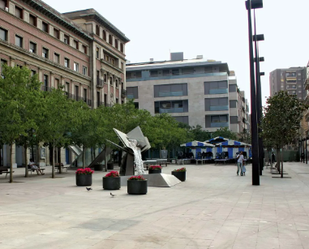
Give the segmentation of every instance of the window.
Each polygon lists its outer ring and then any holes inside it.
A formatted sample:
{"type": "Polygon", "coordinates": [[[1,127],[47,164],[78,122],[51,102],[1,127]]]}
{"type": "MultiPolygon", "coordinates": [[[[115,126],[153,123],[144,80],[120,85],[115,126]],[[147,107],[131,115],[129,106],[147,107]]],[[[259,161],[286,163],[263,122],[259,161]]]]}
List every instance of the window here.
{"type": "Polygon", "coordinates": [[[236,84],[233,84],[229,85],[229,92],[237,92],[237,85],[236,84]]]}
{"type": "Polygon", "coordinates": [[[15,35],[15,45],[22,48],[23,46],[23,38],[17,35],[15,35]]]}
{"type": "Polygon", "coordinates": [[[38,52],[37,51],[36,46],[38,45],[34,44],[36,43],[30,42],[29,47],[29,52],[34,53],[38,52]]]}
{"type": "Polygon", "coordinates": [[[114,78],[110,77],[110,85],[113,86],[113,79],[114,78]]]}
{"type": "Polygon", "coordinates": [[[74,40],[73,43],[73,47],[77,49],[79,49],[78,42],[79,41],[74,40]]]}
{"type": "Polygon", "coordinates": [[[228,93],[228,85],[227,81],[216,81],[214,82],[204,82],[204,94],[224,94],[228,93]]]}
{"type": "Polygon", "coordinates": [[[47,33],[49,32],[48,28],[48,24],[44,22],[42,22],[42,31],[43,31],[47,33]]]}
{"type": "Polygon", "coordinates": [[[88,74],[87,71],[88,71],[86,66],[83,66],[83,75],[87,75],[88,74]]]}
{"type": "Polygon", "coordinates": [[[237,108],[237,105],[238,101],[236,100],[230,100],[230,108],[237,108]]]}
{"type": "Polygon", "coordinates": [[[224,98],[211,98],[205,99],[205,111],[218,111],[227,110],[229,109],[228,104],[228,98],[226,97],[224,98]]]}
{"type": "Polygon", "coordinates": [[[235,124],[239,123],[238,118],[238,116],[230,116],[230,122],[231,124],[235,124]]]}
{"type": "Polygon", "coordinates": [[[4,78],[3,71],[3,65],[8,63],[6,62],[8,61],[1,59],[0,63],[1,71],[1,77],[4,78]]]}
{"type": "Polygon", "coordinates": [[[83,51],[86,55],[87,53],[87,46],[83,45],[82,44],[83,51]]]}
{"type": "Polygon", "coordinates": [[[128,87],[126,88],[127,94],[127,98],[130,99],[138,99],[138,87],[128,87]]]}
{"type": "Polygon", "coordinates": [[[74,71],[79,72],[79,63],[74,62],[74,71]]]}
{"type": "Polygon", "coordinates": [[[68,82],[66,82],[65,87],[65,91],[68,97],[69,93],[70,83],[68,82]]]}
{"type": "Polygon", "coordinates": [[[154,88],[154,97],[158,97],[177,96],[186,96],[188,95],[187,90],[187,83],[181,83],[179,84],[158,85],[155,85],[154,88]]]}
{"type": "Polygon", "coordinates": [[[78,101],[79,99],[79,86],[76,86],[75,84],[75,100],[78,101]]]}
{"type": "Polygon", "coordinates": [[[115,86],[118,87],[118,80],[116,78],[115,82],[115,86]]]}
{"type": "Polygon", "coordinates": [[[99,48],[96,48],[96,58],[99,59],[99,48]]]}
{"type": "Polygon", "coordinates": [[[60,85],[59,80],[60,79],[56,78],[54,80],[54,86],[58,88],[59,90],[60,85]]]}
{"type": "Polygon", "coordinates": [[[120,51],[123,52],[124,52],[124,48],[122,43],[120,43],[120,51]]]}
{"type": "Polygon", "coordinates": [[[29,17],[29,23],[34,26],[37,26],[37,18],[34,16],[30,14],[29,17]]]}
{"type": "Polygon", "coordinates": [[[155,113],[179,113],[188,112],[188,100],[176,100],[174,101],[159,101],[155,102],[155,113]]]}
{"type": "Polygon", "coordinates": [[[84,101],[87,102],[87,89],[84,89],[84,95],[83,93],[84,101]]]}
{"type": "Polygon", "coordinates": [[[64,35],[64,42],[65,44],[69,44],[69,36],[68,35],[64,35]]]}
{"type": "Polygon", "coordinates": [[[100,98],[100,93],[98,90],[97,95],[97,107],[101,106],[100,105],[100,101],[101,103],[100,98]]]}
{"type": "Polygon", "coordinates": [[[43,87],[43,91],[48,91],[49,82],[48,79],[49,79],[48,75],[45,75],[44,73],[43,80],[43,85],[44,83],[43,87]]]}
{"type": "Polygon", "coordinates": [[[4,29],[0,28],[0,39],[6,41],[8,40],[8,31],[4,29]]]}
{"type": "Polygon", "coordinates": [[[185,124],[189,124],[188,116],[174,116],[173,118],[178,122],[180,122],[185,124]]]}
{"type": "Polygon", "coordinates": [[[205,116],[206,120],[206,124],[205,126],[206,128],[219,127],[227,127],[229,126],[228,119],[228,115],[207,115],[205,116]]]}
{"type": "Polygon", "coordinates": [[[8,7],[8,1],[6,0],[0,0],[0,8],[2,9],[6,9],[4,8],[8,7]]]}
{"type": "Polygon", "coordinates": [[[21,19],[23,19],[23,10],[17,6],[15,6],[15,16],[21,19]]]}
{"type": "Polygon", "coordinates": [[[49,58],[49,50],[45,48],[42,48],[42,57],[45,58],[49,58]]]}
{"type": "Polygon", "coordinates": [[[31,76],[33,76],[37,73],[36,72],[35,70],[31,70],[31,76]]]}
{"type": "Polygon", "coordinates": [[[118,41],[119,40],[115,39],[115,48],[118,49],[118,41]]]}
{"type": "Polygon", "coordinates": [[[100,36],[100,29],[98,25],[96,25],[96,35],[99,36],[100,36]]]}
{"type": "Polygon", "coordinates": [[[60,31],[58,29],[54,29],[54,37],[58,39],[60,39],[60,31]]]}
{"type": "Polygon", "coordinates": [[[60,62],[60,55],[56,53],[54,53],[54,62],[59,64],[60,62]]]}
{"type": "Polygon", "coordinates": [[[106,42],[106,32],[107,31],[103,30],[103,38],[106,42]]]}
{"type": "Polygon", "coordinates": [[[124,69],[124,64],[125,63],[121,62],[121,69],[124,69]]]}
{"type": "Polygon", "coordinates": [[[112,46],[113,43],[113,40],[112,35],[109,35],[109,42],[112,46]]]}
{"type": "Polygon", "coordinates": [[[70,67],[70,60],[68,58],[64,58],[64,66],[68,68],[70,67]]]}

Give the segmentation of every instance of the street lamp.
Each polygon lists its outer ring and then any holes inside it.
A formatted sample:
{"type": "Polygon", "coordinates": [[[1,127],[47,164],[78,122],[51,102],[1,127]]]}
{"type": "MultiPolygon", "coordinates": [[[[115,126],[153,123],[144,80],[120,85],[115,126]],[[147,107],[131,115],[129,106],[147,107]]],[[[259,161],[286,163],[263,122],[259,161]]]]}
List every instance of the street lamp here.
{"type": "MultiPolygon", "coordinates": [[[[256,91],[255,80],[254,68],[253,45],[252,27],[251,14],[251,9],[262,8],[263,6],[263,0],[248,0],[244,3],[246,3],[246,8],[248,12],[248,23],[249,43],[249,47],[250,69],[250,79],[251,111],[251,125],[252,147],[252,185],[260,185],[259,166],[259,150],[258,141],[257,120],[257,107],[256,109],[257,103],[256,91]]],[[[258,58],[258,56],[255,57],[258,58]]]]}

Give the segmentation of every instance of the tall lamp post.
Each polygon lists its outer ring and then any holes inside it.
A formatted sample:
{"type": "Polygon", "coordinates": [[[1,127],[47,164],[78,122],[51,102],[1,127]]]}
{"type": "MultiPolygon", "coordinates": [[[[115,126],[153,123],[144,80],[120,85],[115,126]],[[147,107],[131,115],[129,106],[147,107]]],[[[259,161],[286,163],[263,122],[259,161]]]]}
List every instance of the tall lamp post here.
{"type": "Polygon", "coordinates": [[[264,35],[262,34],[256,34],[256,28],[255,9],[254,11],[254,33],[253,37],[255,48],[255,62],[256,82],[256,87],[257,107],[257,115],[258,133],[258,137],[259,157],[259,161],[260,175],[262,175],[263,168],[264,164],[264,155],[263,140],[261,136],[260,135],[262,131],[261,126],[262,110],[261,81],[260,76],[264,75],[264,72],[263,75],[260,71],[260,61],[264,61],[264,57],[259,57],[259,50],[258,41],[264,41],[264,35]]]}
{"type": "Polygon", "coordinates": [[[260,180],[259,159],[258,133],[257,126],[257,107],[256,109],[257,103],[256,91],[255,78],[254,68],[253,47],[252,25],[251,16],[251,9],[263,8],[263,0],[248,0],[244,3],[246,3],[246,8],[248,12],[248,23],[249,43],[249,47],[250,69],[250,79],[251,113],[251,120],[252,152],[252,185],[260,185],[260,180]]]}

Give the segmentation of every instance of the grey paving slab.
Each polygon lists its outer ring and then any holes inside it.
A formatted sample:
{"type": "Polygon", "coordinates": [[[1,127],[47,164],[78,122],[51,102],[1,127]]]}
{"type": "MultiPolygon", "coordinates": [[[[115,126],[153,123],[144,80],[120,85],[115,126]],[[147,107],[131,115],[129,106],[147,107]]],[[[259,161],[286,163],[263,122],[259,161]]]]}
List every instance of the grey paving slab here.
{"type": "MultiPolygon", "coordinates": [[[[61,174],[57,174],[55,179],[51,179],[51,168],[47,166],[45,176],[30,175],[27,179],[24,175],[24,169],[15,169],[13,184],[0,175],[0,224],[1,230],[0,249],[72,248],[77,249],[122,248],[231,248],[235,249],[242,248],[309,248],[309,165],[297,162],[284,164],[289,179],[273,179],[269,168],[264,170],[260,186],[251,186],[251,168],[248,164],[246,176],[236,176],[236,165],[187,165],[187,180],[170,188],[149,187],[147,195],[137,196],[127,195],[125,185],[119,191],[106,191],[102,189],[102,178],[106,172],[94,172],[92,191],[88,191],[83,187],[75,187],[75,171],[70,170],[61,174]],[[112,198],[109,192],[113,192],[116,196],[112,198]]],[[[182,165],[171,165],[163,168],[163,173],[170,174],[171,170],[182,167],[182,165]]]]}

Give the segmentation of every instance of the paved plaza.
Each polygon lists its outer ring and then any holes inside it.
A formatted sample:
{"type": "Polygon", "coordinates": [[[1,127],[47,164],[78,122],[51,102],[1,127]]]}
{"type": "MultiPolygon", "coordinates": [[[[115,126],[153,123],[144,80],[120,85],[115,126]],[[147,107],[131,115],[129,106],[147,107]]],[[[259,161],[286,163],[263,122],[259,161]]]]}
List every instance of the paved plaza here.
{"type": "MultiPolygon", "coordinates": [[[[51,248],[80,249],[173,248],[177,249],[210,248],[264,248],[277,248],[288,249],[309,248],[309,164],[297,163],[284,163],[286,175],[292,178],[280,179],[272,178],[269,168],[264,170],[260,186],[251,186],[251,166],[247,166],[246,176],[236,176],[236,165],[187,165],[187,181],[169,188],[148,187],[148,194],[139,196],[127,195],[125,185],[119,191],[111,191],[117,196],[111,197],[110,192],[102,189],[102,177],[106,172],[94,172],[92,190],[88,191],[83,187],[75,187],[75,174],[73,170],[56,175],[55,179],[51,179],[51,167],[47,167],[45,176],[30,175],[27,179],[23,177],[23,169],[15,169],[14,183],[8,183],[8,179],[0,174],[0,249],[34,249],[51,248]]],[[[170,174],[171,170],[182,167],[179,165],[169,165],[163,168],[163,173],[170,174]]]]}

